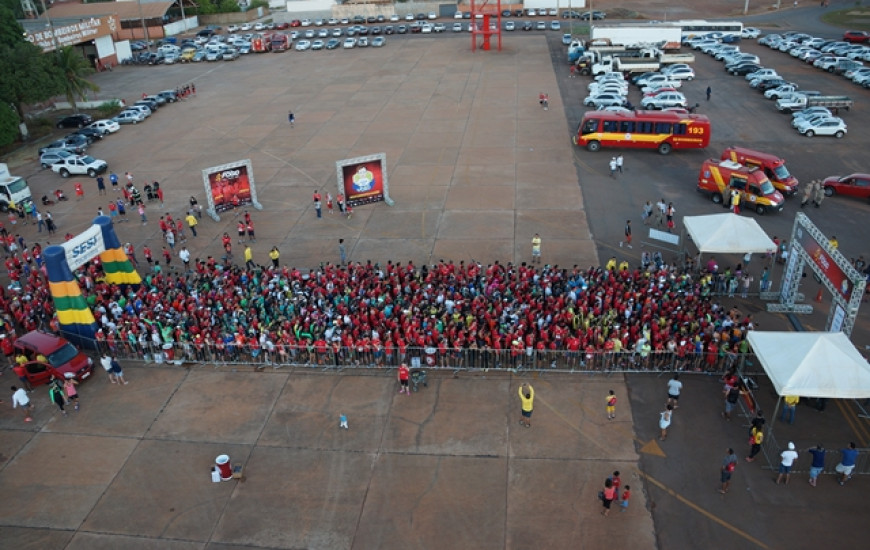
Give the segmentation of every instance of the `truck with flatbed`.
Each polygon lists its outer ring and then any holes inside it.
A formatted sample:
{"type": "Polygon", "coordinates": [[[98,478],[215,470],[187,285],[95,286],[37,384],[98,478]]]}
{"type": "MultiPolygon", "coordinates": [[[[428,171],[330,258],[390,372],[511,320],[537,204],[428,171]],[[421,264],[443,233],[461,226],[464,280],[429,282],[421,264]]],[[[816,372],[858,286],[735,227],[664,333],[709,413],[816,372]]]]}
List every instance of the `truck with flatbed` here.
{"type": "Polygon", "coordinates": [[[609,23],[603,24],[597,23],[592,25],[590,33],[591,41],[602,40],[609,40],[611,44],[633,47],[655,46],[665,50],[679,49],[681,42],[682,29],[679,25],[666,23],[662,24],[658,23],[634,24],[609,23]]]}
{"type": "Polygon", "coordinates": [[[782,98],[776,101],[776,107],[780,112],[788,113],[816,106],[825,107],[831,109],[842,109],[849,110],[853,104],[853,100],[847,96],[809,96],[805,94],[797,94],[789,98],[782,98]]]}
{"type": "Polygon", "coordinates": [[[592,68],[592,74],[596,75],[608,72],[639,73],[656,71],[661,67],[661,63],[657,59],[653,58],[614,57],[611,56],[603,58],[600,62],[594,64],[592,68]]]}

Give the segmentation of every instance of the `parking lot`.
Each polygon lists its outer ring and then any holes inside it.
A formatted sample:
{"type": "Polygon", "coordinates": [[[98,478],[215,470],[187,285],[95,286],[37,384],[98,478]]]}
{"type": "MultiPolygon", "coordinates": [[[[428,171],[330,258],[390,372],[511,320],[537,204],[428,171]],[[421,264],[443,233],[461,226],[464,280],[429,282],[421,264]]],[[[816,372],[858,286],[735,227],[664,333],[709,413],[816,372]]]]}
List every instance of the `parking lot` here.
{"type": "MultiPolygon", "coordinates": [[[[734,547],[800,545],[793,517],[824,517],[825,528],[812,541],[860,538],[853,515],[864,479],[847,488],[851,497],[838,497],[833,486],[811,494],[806,482],[771,494],[768,472],[746,468],[739,488],[724,501],[714,491],[723,440],[737,447],[745,440],[741,427],[718,424],[718,385],[713,379],[693,379],[684,407],[702,413],[672,437],[666,459],[652,455],[642,469],[665,487],[643,480],[636,450],[649,440],[665,382],[656,378],[536,381],[542,398],[534,430],[516,433],[514,380],[439,379],[429,392],[402,404],[387,379],[195,371],[132,367],[125,389],[94,379],[79,424],[63,425],[46,411],[36,433],[20,431],[20,419],[6,419],[3,455],[17,457],[0,475],[7,496],[3,540],[75,548],[130,546],[188,548],[227,546],[341,548],[461,546],[511,548],[619,545],[630,548],[677,548],[688,539],[734,547]],[[630,484],[642,488],[630,512],[601,523],[595,493],[603,475],[617,467],[630,472],[630,484]],[[206,477],[213,456],[225,452],[244,458],[248,479],[244,484],[211,484],[206,477]],[[74,448],[83,452],[69,465],[86,473],[34,488],[23,465],[35,464],[46,472],[74,448]],[[627,410],[618,427],[601,422],[597,403],[613,384],[627,410]],[[349,407],[353,432],[333,431],[336,404],[349,407]],[[59,501],[75,504],[52,517],[48,510],[59,501]]],[[[269,247],[279,246],[282,262],[304,268],[338,260],[337,239],[346,239],[351,260],[431,262],[440,259],[527,262],[533,233],[542,235],[545,263],[594,265],[613,254],[637,263],[641,251],[618,248],[625,219],[634,219],[639,242],[641,207],[646,200],[673,200],[679,216],[723,211],[695,190],[699,164],[731,144],[780,153],[800,180],[869,169],[865,162],[868,91],[747,41],[740,46],[803,87],[825,91],[846,88],[857,104],[845,117],[851,130],[844,139],[799,137],[772,105],[706,55],[696,56],[697,79],[682,88],[713,122],[713,145],[705,152],[677,151],[667,156],[625,149],[625,174],[614,180],[608,174],[609,149],[596,154],[575,148],[569,140],[582,115],[587,78],[570,79],[559,32],[511,34],[503,51],[470,53],[468,35],[406,36],[381,49],[252,55],[243,62],[122,68],[96,76],[103,98],[134,98],[195,81],[197,96],[157,112],[146,122],[125,128],[92,148],[118,175],[130,170],[138,182],[159,181],[167,196],[164,210],[149,202],[149,224],[118,224],[119,236],[137,245],[160,242],[156,220],[163,212],[180,213],[192,194],[203,203],[202,168],[251,157],[263,212],[253,212],[258,235],[254,253],[263,264],[269,247]],[[335,190],[335,160],[386,151],[394,206],[360,207],[350,221],[335,215],[317,219],[310,201],[314,189],[335,190]],[[536,99],[541,91],[550,93],[550,109],[543,112],[536,99]],[[286,121],[290,109],[297,115],[294,129],[286,121]],[[714,90],[710,103],[703,99],[707,85],[714,90]]],[[[806,213],[828,234],[836,234],[846,256],[865,254],[867,203],[837,197],[806,213]]],[[[102,203],[92,179],[84,178],[86,198],[57,205],[54,212],[62,233],[86,228],[102,203]]],[[[234,218],[204,222],[198,238],[187,241],[195,256],[219,255],[221,233],[234,233],[234,218]]],[[[62,186],[71,197],[72,183],[30,162],[14,172],[28,175],[36,197],[62,186]]],[[[797,204],[791,197],[783,213],[757,218],[771,234],[788,235],[797,204]]],[[[835,411],[795,438],[829,437],[840,427],[835,411]]],[[[783,317],[762,315],[760,303],[740,303],[761,317],[763,328],[788,329],[783,317]]],[[[853,336],[860,348],[869,343],[865,309],[853,336]]],[[[820,314],[805,318],[808,328],[823,329],[827,298],[820,314]]],[[[30,240],[39,237],[29,226],[21,230],[30,240]]],[[[806,283],[804,293],[815,295],[815,283],[806,283]]]]}

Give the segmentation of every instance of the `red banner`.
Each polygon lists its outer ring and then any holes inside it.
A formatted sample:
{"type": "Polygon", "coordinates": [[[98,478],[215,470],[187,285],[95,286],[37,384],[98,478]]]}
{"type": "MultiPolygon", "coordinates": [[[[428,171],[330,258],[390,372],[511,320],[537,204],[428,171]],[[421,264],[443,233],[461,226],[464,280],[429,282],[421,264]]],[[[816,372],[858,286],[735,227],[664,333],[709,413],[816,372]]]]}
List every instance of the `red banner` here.
{"type": "Polygon", "coordinates": [[[342,166],[344,189],[347,205],[355,206],[377,202],[384,200],[384,187],[383,183],[384,167],[381,160],[371,160],[342,166]]]}
{"type": "Polygon", "coordinates": [[[252,194],[246,165],[242,164],[237,166],[231,166],[220,171],[208,174],[208,179],[215,209],[218,213],[233,209],[234,205],[240,207],[252,204],[252,194]]]}
{"type": "Polygon", "coordinates": [[[801,229],[797,232],[798,242],[805,251],[815,265],[821,270],[823,274],[838,290],[841,295],[848,300],[850,296],[853,286],[849,278],[824,249],[806,230],[801,229]]]}

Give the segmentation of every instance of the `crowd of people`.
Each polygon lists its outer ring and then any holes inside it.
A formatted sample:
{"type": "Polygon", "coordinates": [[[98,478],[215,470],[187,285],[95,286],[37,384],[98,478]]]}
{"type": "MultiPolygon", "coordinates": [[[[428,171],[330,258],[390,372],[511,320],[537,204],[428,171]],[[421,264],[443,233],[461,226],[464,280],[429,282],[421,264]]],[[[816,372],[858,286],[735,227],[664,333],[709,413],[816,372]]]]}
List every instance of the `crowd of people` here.
{"type": "MultiPolygon", "coordinates": [[[[595,268],[492,264],[440,261],[434,265],[355,263],[305,270],[279,265],[276,248],[270,254],[270,266],[250,261],[247,244],[245,266],[231,263],[231,242],[223,242],[228,255],[222,261],[187,257],[184,266],[171,266],[172,253],[164,246],[164,266],[144,247],[148,267],[138,265],[144,281],[137,287],[106,284],[98,257],[77,271],[79,286],[96,319],[98,347],[123,357],[153,357],[167,346],[171,354],[192,360],[251,362],[260,365],[297,363],[327,365],[391,366],[407,360],[412,366],[507,368],[662,368],[720,370],[748,348],[745,338],[753,319],[718,303],[714,297],[720,278],[662,263],[631,269],[626,264],[595,268]]],[[[12,284],[0,297],[9,328],[60,330],[37,246],[33,254],[9,253],[5,264],[12,284]]],[[[179,222],[165,220],[164,239],[179,222]]],[[[128,244],[127,255],[138,264],[134,250],[128,244]]]]}

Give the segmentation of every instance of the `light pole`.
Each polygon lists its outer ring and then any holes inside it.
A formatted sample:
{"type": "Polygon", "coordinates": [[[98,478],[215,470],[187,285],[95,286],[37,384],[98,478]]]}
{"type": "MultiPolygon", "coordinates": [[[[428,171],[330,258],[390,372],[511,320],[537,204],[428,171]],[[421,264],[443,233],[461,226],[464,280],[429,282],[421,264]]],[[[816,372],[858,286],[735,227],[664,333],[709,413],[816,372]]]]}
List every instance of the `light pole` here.
{"type": "Polygon", "coordinates": [[[142,11],[141,0],[137,0],[138,9],[140,20],[142,24],[144,39],[147,49],[150,53],[150,42],[147,28],[142,11]]]}

